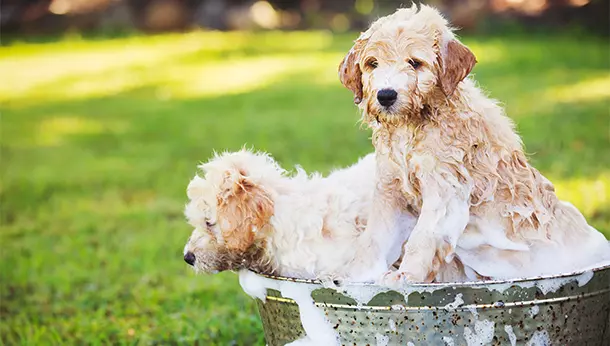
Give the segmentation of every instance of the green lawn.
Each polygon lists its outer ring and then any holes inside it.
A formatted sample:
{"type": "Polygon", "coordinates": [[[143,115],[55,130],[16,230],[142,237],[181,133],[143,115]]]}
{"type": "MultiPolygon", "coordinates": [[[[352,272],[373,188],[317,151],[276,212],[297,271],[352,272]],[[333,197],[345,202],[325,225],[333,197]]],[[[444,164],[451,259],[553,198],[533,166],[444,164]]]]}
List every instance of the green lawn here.
{"type": "MultiPolygon", "coordinates": [[[[355,36],[333,36],[324,32],[250,34],[200,32],[182,35],[136,36],[111,39],[70,39],[40,43],[15,43],[0,48],[1,165],[0,340],[5,344],[85,344],[130,343],[224,345],[264,344],[254,302],[240,291],[235,274],[196,277],[182,260],[182,249],[190,231],[182,215],[186,184],[195,172],[195,165],[209,157],[213,150],[238,149],[245,143],[270,152],[286,167],[299,163],[307,169],[326,172],[334,166],[348,165],[372,150],[367,131],[359,129],[351,94],[339,85],[335,69],[355,36]]],[[[559,195],[578,206],[594,226],[610,236],[610,52],[604,40],[557,37],[535,38],[493,38],[473,37],[465,39],[481,61],[474,71],[481,85],[506,105],[508,113],[516,122],[535,165],[556,184],[559,195]]]]}

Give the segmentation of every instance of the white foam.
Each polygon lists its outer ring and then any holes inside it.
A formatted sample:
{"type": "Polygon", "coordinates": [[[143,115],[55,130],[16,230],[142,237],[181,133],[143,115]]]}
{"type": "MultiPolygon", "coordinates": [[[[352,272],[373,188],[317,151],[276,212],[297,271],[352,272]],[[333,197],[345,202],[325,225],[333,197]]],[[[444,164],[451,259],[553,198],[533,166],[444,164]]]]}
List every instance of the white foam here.
{"type": "Polygon", "coordinates": [[[444,335],[443,340],[446,346],[455,346],[455,345],[454,341],[452,337],[445,336],[444,335]]]}
{"type": "Polygon", "coordinates": [[[527,344],[527,346],[550,346],[551,344],[550,340],[549,335],[546,330],[541,330],[543,331],[535,331],[530,340],[527,344]]]}
{"type": "Polygon", "coordinates": [[[316,346],[316,343],[307,336],[304,336],[303,338],[296,340],[285,345],[286,346],[316,346]]]}
{"type": "Polygon", "coordinates": [[[443,308],[449,311],[451,310],[455,310],[455,309],[463,304],[464,304],[463,295],[464,294],[460,293],[456,295],[455,298],[454,302],[446,304],[443,308]]]}
{"type": "Polygon", "coordinates": [[[398,290],[396,290],[403,294],[406,303],[407,301],[408,303],[408,297],[413,293],[420,293],[418,294],[427,293],[433,293],[438,290],[444,288],[441,288],[433,286],[420,286],[414,285],[416,286],[407,286],[406,288],[402,288],[398,290]]]}
{"type": "Polygon", "coordinates": [[[504,329],[508,336],[511,346],[516,346],[517,337],[516,336],[511,325],[505,325],[504,329]]]}
{"type": "Polygon", "coordinates": [[[391,331],[396,332],[397,328],[396,329],[396,324],[394,320],[390,318],[388,321],[389,327],[391,331]]]}
{"type": "Polygon", "coordinates": [[[254,273],[246,270],[239,271],[239,281],[240,285],[246,294],[253,298],[258,299],[264,302],[266,298],[267,286],[261,283],[263,282],[260,280],[265,278],[260,277],[254,273]]]}
{"type": "Polygon", "coordinates": [[[589,270],[590,271],[586,271],[582,274],[577,277],[577,281],[580,288],[581,287],[585,285],[592,279],[594,275],[593,271],[589,270]]]}
{"type": "Polygon", "coordinates": [[[475,318],[476,320],[478,317],[478,313],[475,305],[469,305],[464,307],[471,312],[475,318]]]}
{"type": "Polygon", "coordinates": [[[306,346],[323,345],[336,346],[340,345],[339,335],[332,327],[321,310],[317,308],[311,296],[312,291],[319,288],[319,286],[310,284],[273,280],[266,278],[246,270],[239,271],[239,280],[243,290],[249,295],[254,298],[260,299],[264,302],[266,298],[266,289],[274,289],[280,291],[283,297],[289,298],[295,301],[299,308],[300,317],[301,323],[306,334],[303,338],[297,340],[286,345],[297,346],[306,346]]]}
{"type": "MultiPolygon", "coordinates": [[[[331,287],[355,300],[359,306],[367,305],[373,298],[379,294],[390,291],[394,291],[400,293],[404,296],[405,302],[408,302],[408,297],[413,293],[433,293],[440,289],[446,289],[445,287],[441,287],[425,285],[408,285],[401,287],[391,287],[372,285],[349,285],[342,287],[331,287]]],[[[502,293],[514,286],[524,289],[536,287],[545,295],[551,292],[555,292],[565,285],[571,282],[577,282],[579,286],[584,286],[592,279],[594,275],[593,271],[588,270],[577,276],[532,280],[521,282],[511,282],[503,284],[495,284],[491,286],[484,286],[480,289],[492,289],[502,293]]],[[[445,310],[453,310],[460,306],[464,303],[462,294],[457,294],[454,301],[444,306],[445,310]]],[[[401,305],[392,305],[392,308],[397,310],[404,309],[401,305]]],[[[473,314],[477,315],[473,307],[473,314]]]]}
{"type": "MultiPolygon", "coordinates": [[[[408,296],[413,293],[432,293],[440,289],[444,289],[439,287],[424,285],[421,286],[417,285],[409,285],[401,287],[394,287],[371,285],[357,285],[349,286],[337,288],[338,291],[355,300],[359,306],[368,304],[373,298],[379,294],[391,291],[400,293],[404,296],[405,302],[408,302],[408,296]]],[[[391,306],[398,308],[398,305],[391,306]]]]}
{"type": "Polygon", "coordinates": [[[337,291],[341,292],[347,296],[355,300],[359,306],[366,305],[376,296],[381,293],[387,292],[393,290],[388,287],[368,285],[361,286],[359,285],[355,285],[353,286],[337,287],[337,291]]]}
{"type": "MultiPolygon", "coordinates": [[[[610,253],[609,255],[608,253],[607,258],[603,259],[584,269],[582,270],[591,270],[608,266],[610,266],[610,253]]],[[[610,240],[608,243],[609,247],[610,245],[610,240]]]]}
{"type": "Polygon", "coordinates": [[[593,276],[593,272],[587,271],[575,277],[556,278],[548,279],[544,279],[538,282],[536,286],[541,290],[544,295],[550,292],[555,292],[559,289],[565,285],[570,282],[577,281],[579,286],[584,286],[593,276]]]}
{"type": "Polygon", "coordinates": [[[389,342],[389,336],[384,335],[377,333],[376,333],[375,337],[377,346],[387,346],[389,342]]]}
{"type": "Polygon", "coordinates": [[[530,317],[533,318],[539,313],[540,307],[537,305],[535,305],[530,308],[529,313],[530,317]]]}
{"type": "Polygon", "coordinates": [[[501,284],[495,284],[491,286],[493,290],[503,293],[508,289],[514,286],[524,289],[533,287],[537,287],[545,295],[551,292],[555,292],[565,285],[571,282],[577,282],[580,287],[584,286],[592,279],[594,275],[593,271],[586,271],[581,274],[574,276],[533,280],[522,282],[517,282],[501,284]]]}
{"type": "Polygon", "coordinates": [[[476,346],[485,345],[491,343],[493,339],[495,327],[495,323],[491,321],[486,320],[480,321],[475,321],[474,332],[468,327],[464,327],[464,337],[466,341],[468,346],[476,346]]]}

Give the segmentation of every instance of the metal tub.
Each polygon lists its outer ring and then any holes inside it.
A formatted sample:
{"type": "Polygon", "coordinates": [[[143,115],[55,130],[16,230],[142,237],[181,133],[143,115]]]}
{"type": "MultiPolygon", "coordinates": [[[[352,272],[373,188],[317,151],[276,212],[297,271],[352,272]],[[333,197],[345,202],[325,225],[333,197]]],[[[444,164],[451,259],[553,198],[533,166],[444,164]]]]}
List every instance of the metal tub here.
{"type": "MultiPolygon", "coordinates": [[[[322,310],[328,321],[338,334],[342,345],[488,345],[589,345],[610,346],[610,265],[587,271],[558,276],[502,281],[489,281],[465,283],[421,284],[411,285],[400,291],[382,289],[373,285],[353,284],[344,287],[330,288],[317,281],[265,276],[272,281],[290,281],[305,285],[315,285],[311,295],[318,309],[322,310]]],[[[283,297],[277,289],[267,289],[265,302],[258,300],[258,306],[264,329],[266,341],[269,346],[284,345],[302,337],[304,332],[299,315],[299,308],[293,300],[283,297]]]]}

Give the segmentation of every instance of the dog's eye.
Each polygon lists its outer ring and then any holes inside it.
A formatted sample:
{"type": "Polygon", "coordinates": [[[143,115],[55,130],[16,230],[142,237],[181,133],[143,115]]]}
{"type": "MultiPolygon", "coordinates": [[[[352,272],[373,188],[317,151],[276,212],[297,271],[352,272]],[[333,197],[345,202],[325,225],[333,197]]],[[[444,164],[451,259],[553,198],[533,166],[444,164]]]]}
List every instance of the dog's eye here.
{"type": "Polygon", "coordinates": [[[368,58],[365,64],[369,69],[374,69],[378,67],[378,63],[376,59],[374,58],[368,58]]]}
{"type": "Polygon", "coordinates": [[[209,228],[213,227],[215,224],[215,223],[208,221],[206,221],[206,226],[209,228]]]}
{"type": "Polygon", "coordinates": [[[413,59],[409,59],[408,63],[415,69],[417,69],[423,64],[420,61],[413,59]]]}

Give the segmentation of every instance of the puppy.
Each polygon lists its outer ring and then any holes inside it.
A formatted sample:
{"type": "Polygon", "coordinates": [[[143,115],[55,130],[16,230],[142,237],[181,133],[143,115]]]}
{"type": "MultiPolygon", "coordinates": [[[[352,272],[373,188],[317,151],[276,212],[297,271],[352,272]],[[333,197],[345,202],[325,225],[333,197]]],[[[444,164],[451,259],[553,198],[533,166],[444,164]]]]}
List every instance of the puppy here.
{"type": "Polygon", "coordinates": [[[199,167],[206,173],[204,177],[195,176],[188,186],[187,193],[189,200],[185,212],[188,222],[195,228],[184,250],[184,259],[198,271],[207,273],[245,268],[261,273],[308,279],[359,281],[373,281],[385,272],[398,258],[408,230],[415,226],[416,218],[404,212],[396,221],[397,228],[374,232],[366,230],[375,183],[375,156],[370,154],[351,167],[336,171],[324,178],[317,174],[309,176],[300,168],[292,178],[268,155],[243,150],[219,155],[199,167]]]}
{"type": "Polygon", "coordinates": [[[373,23],[358,39],[339,67],[339,76],[342,84],[354,93],[354,101],[362,111],[362,120],[373,129],[373,142],[376,152],[378,187],[376,191],[366,232],[382,234],[397,227],[401,215],[414,213],[419,217],[415,228],[402,230],[409,235],[399,269],[386,274],[384,281],[390,285],[405,281],[430,282],[444,266],[453,265],[454,257],[462,263],[470,277],[511,278],[568,272],[608,259],[610,247],[603,235],[588,225],[581,213],[570,204],[558,200],[552,183],[529,164],[513,124],[496,101],[486,97],[470,78],[466,78],[476,63],[476,58],[468,48],[457,40],[447,22],[435,9],[422,5],[419,11],[413,7],[402,9],[373,23]]]}

